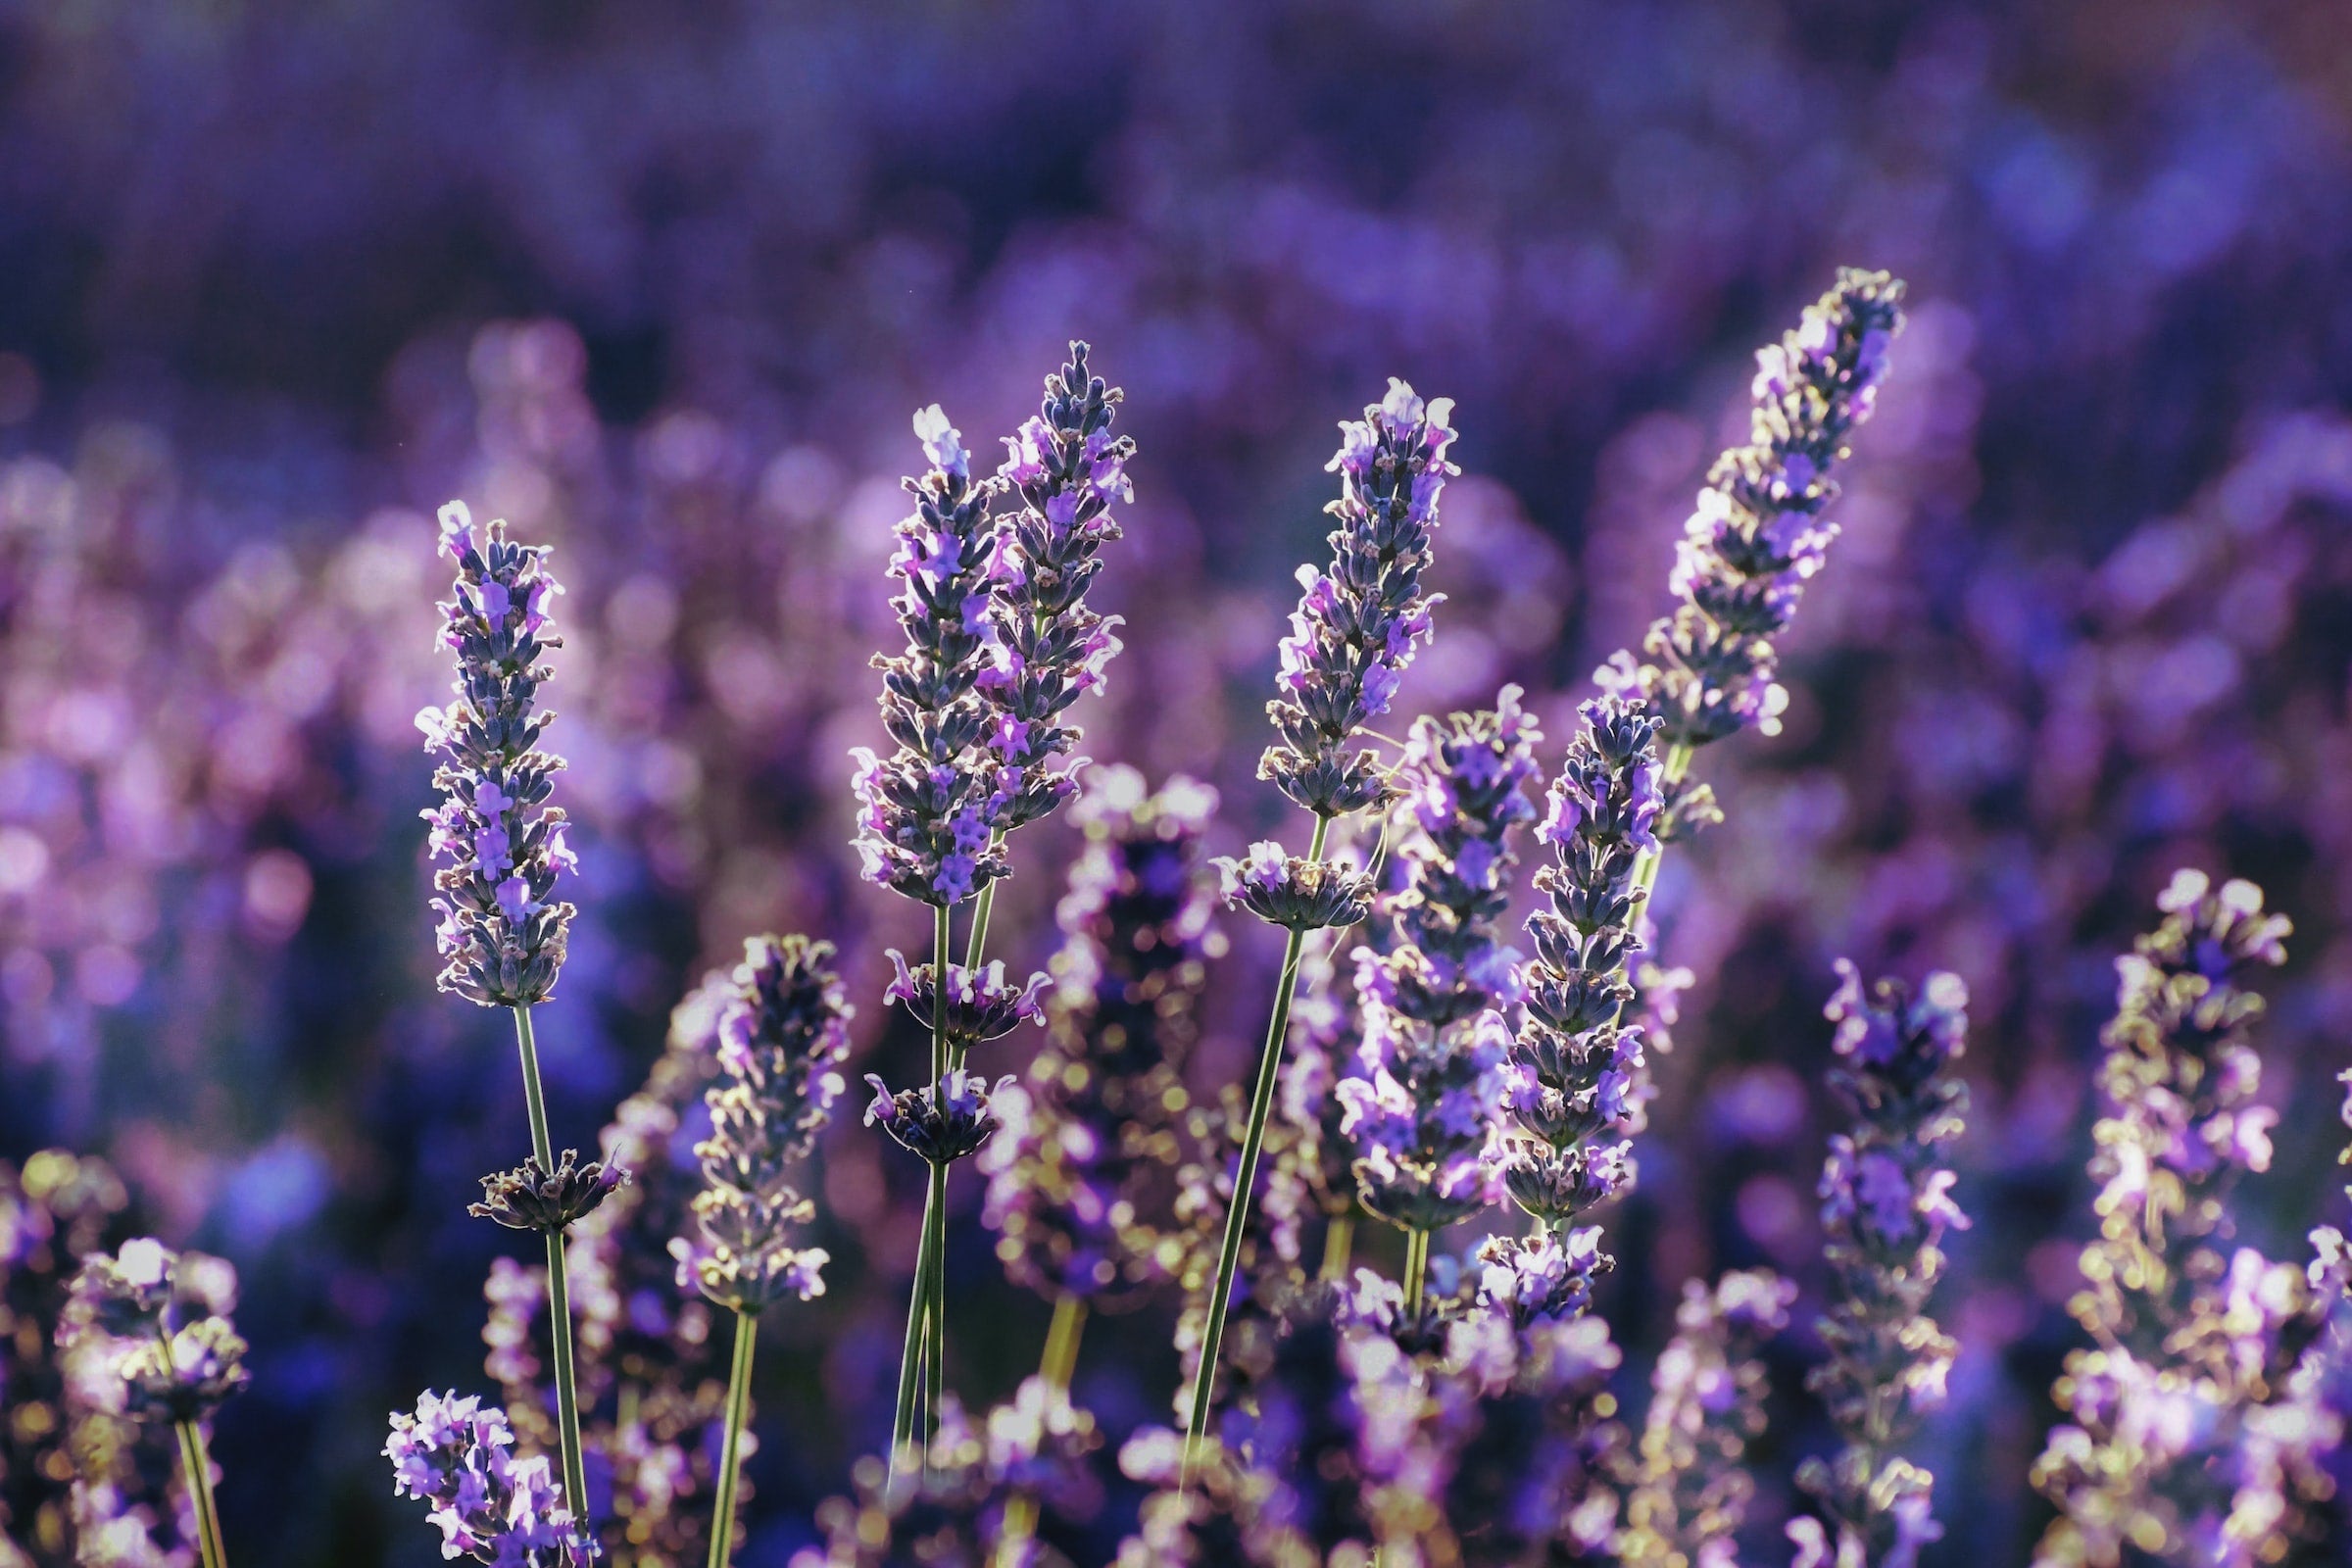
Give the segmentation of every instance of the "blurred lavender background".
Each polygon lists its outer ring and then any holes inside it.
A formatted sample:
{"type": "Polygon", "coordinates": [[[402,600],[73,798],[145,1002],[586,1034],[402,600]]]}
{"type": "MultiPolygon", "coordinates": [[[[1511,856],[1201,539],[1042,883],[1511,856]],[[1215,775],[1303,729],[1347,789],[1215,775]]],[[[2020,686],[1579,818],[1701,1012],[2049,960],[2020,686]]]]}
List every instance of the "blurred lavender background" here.
{"type": "MultiPolygon", "coordinates": [[[[2046,1514],[2030,1493],[2086,1215],[2090,1068],[2120,952],[2177,863],[2257,879],[2299,928],[2263,1035],[2279,1157],[2239,1199],[2242,1233],[2278,1255],[2333,1209],[2334,1077],[2352,1039],[2352,19],[2334,4],[875,4],[844,8],[368,1],[161,6],[0,4],[0,1158],[65,1145],[113,1162],[139,1227],[236,1263],[255,1383],[219,1420],[224,1528],[240,1565],[427,1564],[438,1547],[378,1458],[386,1413],[427,1387],[482,1388],[482,1279],[515,1239],[464,1215],[478,1174],[518,1158],[519,1094],[504,1018],[435,995],[420,809],[432,797],[413,714],[442,694],[431,509],[454,495],[557,548],[566,643],[551,692],[582,871],[572,960],[539,1026],[559,1144],[587,1146],[659,1054],[677,1000],[756,930],[804,930],[838,941],[858,1013],[853,1066],[905,1074],[924,1043],[880,1004],[885,946],[920,944],[920,910],[856,880],[847,750],[879,734],[867,655],[892,640],[885,576],[912,409],[937,399],[990,461],[1074,335],[1127,393],[1137,502],[1095,596],[1129,621],[1084,750],[1219,788],[1218,852],[1235,852],[1286,809],[1251,774],[1294,564],[1317,555],[1332,427],[1399,374],[1460,406],[1434,584],[1450,598],[1399,703],[1442,711],[1523,682],[1558,753],[1594,664],[1662,611],[1674,538],[1712,454],[1743,433],[1750,357],[1848,262],[1907,276],[1913,317],[1837,515],[1846,533],[1795,631],[1786,732],[1709,750],[1729,821],[1666,866],[1662,956],[1694,971],[1602,1304],[1639,1366],[1688,1277],[1770,1263],[1808,1291],[1779,1356],[1754,1538],[1776,1542],[1796,1459],[1828,1439],[1801,1382],[1824,1276],[1816,1216],[1833,962],[1967,979],[1975,1115],[1955,1156],[1970,1213],[1937,1314],[1961,1342],[1952,1405],[1928,1438],[1948,1534],[1925,1562],[2019,1562],[2046,1514]]],[[[817,1241],[834,1252],[828,1296],[766,1317],[746,1563],[781,1564],[858,1455],[882,1445],[921,1202],[918,1174],[849,1118],[826,1135],[817,1241]]],[[[951,1224],[952,1387],[987,1401],[1033,1367],[1047,1311],[1004,1282],[968,1182],[951,1224]]],[[[1166,1315],[1143,1311],[1092,1331],[1077,1390],[1113,1436],[1166,1413],[1177,1371],[1166,1315]]],[[[1210,1086],[1246,1072],[1279,941],[1229,917],[1195,1074],[1210,1086]]],[[[1043,963],[1074,830],[1061,818],[1020,841],[996,926],[1008,962],[1043,963]]]]}

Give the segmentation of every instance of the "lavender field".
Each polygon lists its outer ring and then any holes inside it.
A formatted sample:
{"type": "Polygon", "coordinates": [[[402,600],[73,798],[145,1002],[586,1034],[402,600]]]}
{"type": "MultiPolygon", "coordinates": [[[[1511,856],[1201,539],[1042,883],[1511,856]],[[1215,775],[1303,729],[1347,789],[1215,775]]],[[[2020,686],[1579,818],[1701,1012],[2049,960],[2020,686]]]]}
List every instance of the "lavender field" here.
{"type": "Polygon", "coordinates": [[[2352,15],[2326,0],[1955,0],[729,4],[0,4],[0,1567],[1320,1568],[2317,1565],[2352,1557],[2352,15]]]}

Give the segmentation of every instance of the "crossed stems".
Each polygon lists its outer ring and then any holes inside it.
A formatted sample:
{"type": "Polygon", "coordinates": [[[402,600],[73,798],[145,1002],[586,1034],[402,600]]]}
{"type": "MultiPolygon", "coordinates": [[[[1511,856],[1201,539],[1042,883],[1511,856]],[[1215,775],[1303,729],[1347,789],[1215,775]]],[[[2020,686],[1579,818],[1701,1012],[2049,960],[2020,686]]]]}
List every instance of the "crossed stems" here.
{"type": "MultiPolygon", "coordinates": [[[[226,1560],[212,1483],[209,1453],[200,1421],[193,1417],[174,1423],[187,1489],[197,1525],[201,1558],[204,1568],[225,1568],[226,1560]]],[[[158,1320],[158,1334],[167,1370],[175,1370],[169,1309],[158,1320]]]]}
{"type": "MultiPolygon", "coordinates": [[[[564,1233],[551,1230],[545,1237],[553,1366],[558,1402],[559,1430],[565,1498],[573,1514],[575,1528],[585,1537],[591,1534],[583,1462],[564,1233]]],[[[529,1004],[513,1007],[534,1153],[543,1171],[557,1169],[552,1149],[529,1004]]]]}

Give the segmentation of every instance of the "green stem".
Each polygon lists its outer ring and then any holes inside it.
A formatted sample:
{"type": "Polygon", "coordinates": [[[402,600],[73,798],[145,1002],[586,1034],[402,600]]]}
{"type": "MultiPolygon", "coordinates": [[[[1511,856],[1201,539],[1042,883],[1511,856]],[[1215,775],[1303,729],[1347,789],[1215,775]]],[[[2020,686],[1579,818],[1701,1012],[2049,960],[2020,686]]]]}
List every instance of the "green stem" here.
{"type": "MultiPolygon", "coordinates": [[[[1661,783],[1669,787],[1685,778],[1692,758],[1692,747],[1687,743],[1679,743],[1670,748],[1662,766],[1661,783]]],[[[1656,848],[1642,853],[1637,862],[1634,875],[1634,884],[1645,898],[1654,889],[1663,853],[1663,844],[1656,848]]]]}
{"type": "MultiPolygon", "coordinates": [[[[1287,942],[1277,993],[1262,1053],[1225,1229],[1194,1386],[1179,1488],[1189,1491],[1191,1475],[1204,1439],[1212,1402],[1222,1338],[1242,1244],[1246,1232],[1255,1172],[1276,1089],[1302,951],[1303,931],[1292,929],[1287,942]]],[[[1325,848],[1331,817],[1317,813],[1308,859],[1320,862],[1325,848]]]]}
{"type": "Polygon", "coordinates": [[[915,1422],[922,1372],[922,1354],[926,1340],[926,1318],[929,1301],[927,1286],[933,1237],[927,1205],[916,1265],[904,1344],[890,1460],[894,1481],[909,1445],[915,1440],[915,1422]]]}
{"type": "MultiPolygon", "coordinates": [[[[585,1481],[564,1239],[560,1232],[546,1235],[547,1267],[553,1369],[558,1400],[559,1428],[565,1497],[581,1535],[592,1535],[585,1481]]],[[[518,1004],[514,1011],[534,1155],[543,1171],[554,1172],[555,1166],[529,1004],[518,1004]]]]}
{"type": "Polygon", "coordinates": [[[1404,1305],[1407,1314],[1418,1314],[1423,1303],[1431,1234],[1427,1229],[1413,1228],[1407,1232],[1407,1249],[1404,1266],[1404,1305]]]}
{"type": "Polygon", "coordinates": [[[191,1419],[175,1423],[183,1469],[198,1531],[201,1559],[205,1568],[225,1568],[226,1560],[213,1490],[207,1445],[198,1421],[191,1419]]]}
{"type": "MultiPolygon", "coordinates": [[[[1040,1376],[1054,1391],[1066,1393],[1073,1373],[1088,1310],[1084,1298],[1066,1295],[1058,1298],[1041,1361],[1040,1376]]],[[[1006,1503],[995,1568],[1017,1568],[1027,1558],[1022,1549],[1034,1537],[1039,1517],[1039,1502],[1033,1494],[1025,1492],[1015,1494],[1006,1503]]]]}
{"type": "Polygon", "coordinates": [[[757,1340],[757,1316],[739,1306],[736,1311],[735,1343],[728,1389],[721,1467],[718,1475],[709,1557],[710,1568],[725,1568],[731,1559],[739,1491],[742,1436],[749,1419],[750,1385],[757,1340]]]}
{"type": "Polygon", "coordinates": [[[1350,1260],[1355,1222],[1353,1212],[1332,1217],[1327,1228],[1323,1257],[1318,1278],[1322,1283],[1335,1283],[1344,1280],[1350,1260]]]}
{"type": "Polygon", "coordinates": [[[932,1235],[928,1251],[930,1271],[926,1293],[926,1328],[923,1358],[925,1389],[920,1436],[925,1445],[926,1464],[929,1439],[935,1434],[944,1383],[945,1254],[946,1248],[945,1223],[947,1165],[935,1164],[930,1169],[927,1208],[932,1235]]]}

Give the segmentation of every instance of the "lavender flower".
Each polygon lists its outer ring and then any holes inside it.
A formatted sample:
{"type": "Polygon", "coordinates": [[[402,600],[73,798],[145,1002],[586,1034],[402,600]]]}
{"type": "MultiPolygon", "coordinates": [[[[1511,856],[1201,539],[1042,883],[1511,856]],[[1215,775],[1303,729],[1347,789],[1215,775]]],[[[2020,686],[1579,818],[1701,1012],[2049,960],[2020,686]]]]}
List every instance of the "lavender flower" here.
{"type": "Polygon", "coordinates": [[[1342,496],[1326,509],[1340,523],[1328,536],[1334,554],[1328,572],[1302,565],[1298,575],[1304,592],[1292,619],[1293,633],[1281,641],[1280,696],[1267,709],[1283,742],[1264,753],[1258,771],[1295,802],[1324,818],[1350,813],[1379,802],[1388,792],[1381,768],[1370,753],[1343,754],[1359,727],[1388,710],[1417,644],[1431,637],[1436,597],[1420,588],[1445,481],[1459,470],[1446,461],[1451,399],[1423,402],[1404,381],[1392,378],[1388,396],[1359,421],[1342,421],[1343,446],[1327,467],[1342,476],[1342,496]]]}
{"type": "Polygon", "coordinates": [[[1009,1090],[1017,1080],[1006,1074],[992,1087],[985,1079],[959,1068],[951,1068],[938,1085],[893,1093],[878,1075],[867,1074],[864,1079],[876,1094],[863,1118],[867,1125],[879,1124],[896,1143],[935,1165],[946,1166],[977,1150],[999,1126],[991,1105],[992,1097],[1009,1090]]]}
{"type": "Polygon", "coordinates": [[[1799,327],[1758,353],[1749,445],[1727,452],[1716,462],[1681,543],[1670,586],[1682,602],[1673,614],[1654,623],[1642,645],[1652,663],[1621,653],[1597,674],[1606,689],[1642,699],[1661,716],[1665,746],[1678,753],[1751,727],[1776,734],[1788,695],[1775,678],[1779,660],[1773,642],[1789,624],[1805,582],[1820,569],[1838,529],[1819,515],[1838,492],[1830,473],[1846,455],[1845,438],[1873,410],[1891,341],[1902,325],[1903,284],[1885,273],[1844,269],[1834,287],[1805,312],[1799,327]]]}
{"type": "Polygon", "coordinates": [[[416,719],[430,750],[445,759],[433,777],[444,804],[426,813],[433,853],[449,860],[436,874],[439,949],[445,960],[439,985],[484,1005],[527,1006],[550,996],[564,961],[573,906],[554,898],[559,876],[574,870],[564,809],[546,805],[563,760],[538,745],[552,712],[533,712],[539,687],[553,672],[540,659],[561,640],[549,635],[554,598],[563,591],[544,565],[548,548],[511,543],[503,519],[478,532],[465,504],[454,501],[440,511],[441,546],[459,567],[453,599],[441,605],[444,643],[457,657],[456,698],[448,707],[424,710],[416,719]]]}
{"type": "Polygon", "coordinates": [[[443,1532],[445,1558],[466,1557],[503,1568],[583,1568],[601,1555],[597,1545],[577,1529],[545,1457],[516,1459],[504,1412],[473,1397],[425,1392],[414,1413],[394,1413],[384,1453],[394,1466],[395,1494],[428,1502],[430,1521],[443,1532]]]}
{"type": "Polygon", "coordinates": [[[917,509],[897,526],[901,543],[889,572],[906,585],[892,605],[906,637],[906,652],[874,661],[885,677],[880,710],[896,751],[887,760],[859,747],[854,787],[860,805],[858,844],[866,879],[940,907],[961,903],[1008,869],[996,836],[1008,803],[997,798],[988,742],[996,718],[977,687],[995,587],[1007,573],[1000,530],[990,512],[995,484],[973,481],[960,437],[935,404],[915,416],[914,429],[932,466],[924,475],[904,481],[917,509]]]}
{"type": "Polygon", "coordinates": [[[1477,1255],[1482,1265],[1477,1282],[1478,1299],[1483,1305],[1509,1315],[1521,1328],[1542,1322],[1578,1318],[1590,1307],[1592,1276],[1605,1266],[1599,1248],[1599,1227],[1589,1226],[1570,1229],[1541,1229],[1529,1238],[1491,1237],[1482,1243],[1477,1255]]]}
{"type": "Polygon", "coordinates": [[[1689,1282],[1677,1318],[1677,1334],[1661,1354],[1653,1374],[1653,1393],[1637,1454],[1627,1466],[1625,1525],[1614,1544],[1619,1560],[1636,1568],[1686,1564],[1700,1568],[1730,1568],[1735,1538],[1755,1487],[1740,1465],[1748,1443],[1764,1429],[1765,1373],[1754,1357],[1760,1345],[1786,1328],[1796,1289],[1767,1270],[1728,1272],[1712,1291],[1697,1281],[1689,1282]]]}
{"type": "Polygon", "coordinates": [[[718,1025],[720,1079],[707,1094],[712,1136],[696,1146],[707,1187],[693,1201],[702,1244],[675,1243],[681,1286],[691,1282],[715,1303],[754,1315],[788,1293],[807,1299],[822,1293],[825,1250],[793,1246],[793,1231],[810,1217],[813,1206],[791,1185],[799,1163],[806,1157],[844,1085],[835,1067],[847,1054],[850,1006],[830,963],[833,946],[795,935],[751,938],[718,1025]]]}
{"type": "Polygon", "coordinates": [[[977,1156],[988,1185],[983,1221],[1000,1236],[998,1251],[1014,1281],[1051,1298],[1100,1299],[1163,1284],[1172,1277],[1180,1244],[1166,1222],[1190,1102],[1180,1068],[1197,1027],[1193,1016],[1217,941],[1209,926],[1210,901],[1197,862],[1199,843],[1215,807],[1215,792],[1180,776],[1149,796],[1134,769],[1116,765],[1094,773],[1073,809],[1088,837],[1057,913],[1067,939],[1052,964],[1056,983],[1048,1000],[1049,1042],[1018,1084],[991,1098],[1002,1128],[977,1156]]]}
{"type": "MultiPolygon", "coordinates": [[[[1018,989],[1008,983],[1001,959],[976,970],[961,964],[950,964],[943,1031],[953,1059],[959,1061],[973,1045],[1004,1036],[1021,1024],[1043,1019],[1041,998],[1051,982],[1047,974],[1036,973],[1018,989]]],[[[885,1000],[901,1002],[929,1034],[940,1021],[936,1015],[934,964],[909,965],[896,949],[887,952],[897,975],[885,992],[885,1000]]]]}
{"type": "Polygon", "coordinates": [[[1125,466],[1135,454],[1132,437],[1111,435],[1109,428],[1123,394],[1088,371],[1088,344],[1073,341],[1068,365],[1047,379],[1042,409],[1005,441],[1009,454],[997,476],[1023,504],[1005,527],[1007,568],[989,615],[989,666],[978,679],[997,715],[988,739],[1001,798],[1000,826],[1005,832],[1046,815],[1075,794],[1074,762],[1055,770],[1052,760],[1067,754],[1079,736],[1061,717],[1078,697],[1102,687],[1104,666],[1121,646],[1113,631],[1119,618],[1100,616],[1084,603],[1103,544],[1121,535],[1109,506],[1133,498],[1125,466]]]}
{"type": "MultiPolygon", "coordinates": [[[[1625,976],[1640,944],[1636,928],[1645,896],[1636,877],[1641,856],[1654,852],[1662,799],[1654,749],[1659,720],[1624,698],[1603,696],[1583,706],[1584,721],[1548,796],[1549,809],[1537,832],[1555,857],[1536,873],[1535,885],[1548,903],[1527,921],[1536,954],[1525,970],[1526,1005],[1514,1049],[1511,1109],[1520,1130],[1504,1168],[1505,1184],[1519,1204],[1546,1226],[1561,1227],[1629,1185],[1635,1175],[1628,1141],[1644,1082],[1641,1029],[1619,1021],[1634,993],[1625,976]]],[[[1606,1253],[1593,1253],[1595,1267],[1607,1267],[1606,1253]]]]}
{"type": "Polygon", "coordinates": [[[2070,1355],[2053,1396],[2072,1421],[2053,1430],[2032,1478],[2061,1510],[2038,1546],[2035,1561],[2058,1568],[2118,1563],[2127,1549],[2163,1560],[2247,1566],[2272,1559],[2272,1547],[2299,1534],[2330,1484],[2320,1461],[2341,1438],[2342,1422],[2323,1397],[2326,1355],[2311,1355],[2333,1301],[2315,1295],[2304,1271],[2242,1247],[2224,1254],[2231,1224],[2226,1198],[2242,1175],[2268,1168],[2272,1112],[2255,1104],[2261,1063],[2247,1037],[2264,1002],[2241,983],[2254,969],[2283,963],[2287,919],[2264,911],[2262,891],[2243,880],[2214,888],[2203,872],[2180,870],[2158,902],[2167,918],[2117,963],[2121,982],[2100,1077],[2109,1111],[2093,1129],[2101,1236],[2082,1250],[2083,1289],[2071,1305],[2095,1347],[2070,1355]]]}
{"type": "Polygon", "coordinates": [[[592,1211],[628,1179],[628,1173],[612,1161],[578,1162],[577,1151],[566,1149],[553,1171],[546,1169],[534,1154],[514,1170],[481,1178],[485,1200],[468,1206],[470,1215],[489,1218],[508,1228],[557,1235],[592,1211]]]}
{"type": "Polygon", "coordinates": [[[1363,1049],[1368,1076],[1344,1081],[1337,1087],[1347,1110],[1340,1129],[1359,1151],[1354,1166],[1361,1201],[1370,1212],[1408,1231],[1433,1232],[1476,1212],[1500,1197],[1494,1154],[1507,1095],[1508,1026],[1500,1012],[1484,1013],[1466,1031],[1422,1032],[1377,1004],[1366,1004],[1363,1049]]]}
{"type": "Polygon", "coordinates": [[[1372,894],[1371,882],[1363,873],[1338,861],[1287,856],[1278,842],[1256,841],[1246,858],[1220,858],[1213,861],[1220,873],[1224,899],[1265,921],[1298,932],[1354,924],[1368,912],[1372,894]]]}
{"type": "Polygon", "coordinates": [[[1838,1297],[1820,1326],[1831,1358],[1810,1374],[1807,1386],[1823,1396],[1845,1444],[1833,1460],[1810,1459],[1799,1469],[1798,1483],[1819,1501],[1825,1518],[1795,1520],[1788,1527],[1804,1568],[1913,1568],[1920,1546],[1941,1537],[1931,1511],[1934,1476],[1894,1451],[1941,1401],[1956,1346],[1925,1311],[1945,1261],[1939,1246],[1946,1229],[1968,1224],[1948,1195],[1954,1173],[1939,1161],[1938,1147],[1959,1136],[1969,1097],[1951,1071],[1965,1047],[1967,992],[1957,975],[1934,973],[1916,997],[1898,982],[1884,980],[1867,996],[1855,965],[1839,959],[1840,986],[1826,1009],[1837,1027],[1830,1085],[1855,1118],[1851,1132],[1833,1137],[1820,1187],[1829,1262],[1838,1278],[1838,1297]]]}

